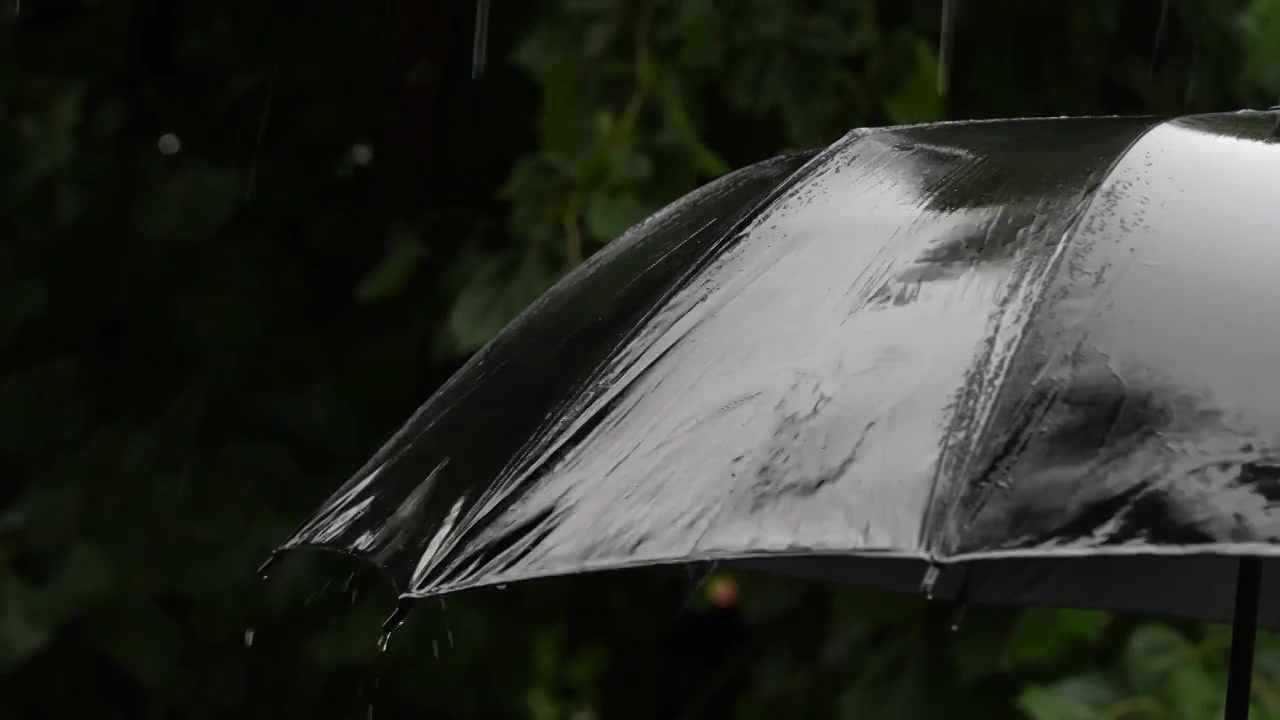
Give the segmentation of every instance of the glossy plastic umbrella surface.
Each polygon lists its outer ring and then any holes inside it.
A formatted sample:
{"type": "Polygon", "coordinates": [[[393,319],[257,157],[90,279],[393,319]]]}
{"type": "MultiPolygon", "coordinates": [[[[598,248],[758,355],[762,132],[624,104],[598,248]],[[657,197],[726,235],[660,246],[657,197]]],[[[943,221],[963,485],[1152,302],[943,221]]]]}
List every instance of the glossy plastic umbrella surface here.
{"type": "MultiPolygon", "coordinates": [[[[319,546],[367,558],[386,570],[406,598],[607,568],[712,560],[965,601],[1106,608],[1221,620],[1231,618],[1239,556],[1280,557],[1280,143],[1272,137],[1275,113],[1241,112],[1178,118],[1088,118],[949,123],[855,131],[825,150],[767,161],[713,182],[641,223],[565,278],[477,355],[284,545],[319,546]]],[[[1262,623],[1280,628],[1280,565],[1261,561],[1262,623]]]]}

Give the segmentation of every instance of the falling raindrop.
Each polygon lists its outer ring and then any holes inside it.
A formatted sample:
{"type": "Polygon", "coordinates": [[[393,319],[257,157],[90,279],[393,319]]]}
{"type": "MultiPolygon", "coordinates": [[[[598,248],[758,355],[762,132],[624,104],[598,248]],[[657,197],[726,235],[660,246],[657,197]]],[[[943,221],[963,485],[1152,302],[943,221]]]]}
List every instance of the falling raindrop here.
{"type": "Polygon", "coordinates": [[[937,81],[937,94],[943,97],[947,96],[949,90],[955,27],[958,0],[943,0],[942,8],[941,31],[939,43],[937,81]]]}
{"type": "Polygon", "coordinates": [[[487,41],[490,5],[489,0],[477,0],[477,8],[472,63],[472,79],[479,79],[483,77],[487,50],[487,41]]]}
{"type": "Polygon", "coordinates": [[[279,561],[279,552],[273,552],[264,563],[259,566],[257,573],[262,580],[266,580],[272,567],[279,561]]]}
{"type": "Polygon", "coordinates": [[[455,647],[454,640],[450,624],[449,623],[447,607],[444,598],[440,598],[440,604],[443,615],[448,642],[450,648],[455,647]]]}
{"type": "Polygon", "coordinates": [[[696,571],[692,565],[687,568],[687,576],[689,588],[682,606],[682,610],[687,608],[702,594],[708,583],[715,575],[718,565],[718,561],[714,561],[709,564],[700,566],[696,571]]]}
{"type": "Polygon", "coordinates": [[[22,12],[22,4],[21,0],[8,0],[7,5],[7,15],[12,18],[17,18],[21,16],[22,12]]]}
{"type": "Polygon", "coordinates": [[[433,638],[432,645],[433,657],[437,659],[439,658],[439,651],[438,642],[433,638]]]}
{"type": "Polygon", "coordinates": [[[1169,5],[1168,0],[1163,0],[1154,40],[1152,53],[1149,68],[1149,77],[1154,78],[1155,72],[1167,26],[1168,19],[1169,5]]]}
{"type": "Polygon", "coordinates": [[[957,608],[950,625],[950,630],[953,632],[957,632],[962,624],[964,619],[967,608],[967,604],[960,604],[957,608]]]}
{"type": "Polygon", "coordinates": [[[255,630],[251,627],[245,629],[244,636],[244,642],[246,647],[252,647],[254,640],[255,630]]]}
{"type": "Polygon", "coordinates": [[[157,147],[162,154],[168,156],[177,154],[181,149],[181,141],[177,136],[171,133],[166,133],[160,137],[157,143],[157,147]]]}

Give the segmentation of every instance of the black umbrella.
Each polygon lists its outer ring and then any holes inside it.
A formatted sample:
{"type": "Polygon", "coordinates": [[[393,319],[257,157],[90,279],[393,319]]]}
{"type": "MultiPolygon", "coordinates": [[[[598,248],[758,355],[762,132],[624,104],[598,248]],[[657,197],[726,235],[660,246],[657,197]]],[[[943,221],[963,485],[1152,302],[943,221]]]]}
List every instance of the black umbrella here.
{"type": "MultiPolygon", "coordinates": [[[[286,543],[285,548],[320,546],[368,559],[387,571],[406,601],[469,588],[603,569],[716,560],[964,602],[1102,608],[1236,621],[1227,716],[1245,717],[1259,599],[1279,599],[1280,508],[1280,146],[1272,142],[1275,113],[1242,112],[1166,119],[1120,117],[947,123],[856,131],[825,150],[770,160],[711,183],[637,226],[564,279],[479,353],[286,543]]],[[[1280,628],[1280,603],[1262,603],[1261,623],[1280,628]]]]}

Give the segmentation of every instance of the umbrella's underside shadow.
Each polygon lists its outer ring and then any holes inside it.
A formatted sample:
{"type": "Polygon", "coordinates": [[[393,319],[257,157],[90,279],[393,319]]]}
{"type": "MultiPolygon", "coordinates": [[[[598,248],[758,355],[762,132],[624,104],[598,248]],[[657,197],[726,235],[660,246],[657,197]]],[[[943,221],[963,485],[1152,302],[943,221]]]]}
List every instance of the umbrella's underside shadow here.
{"type": "MultiPolygon", "coordinates": [[[[1023,607],[1045,606],[1138,613],[1228,623],[1232,620],[1240,559],[1225,555],[1145,555],[1100,557],[1017,557],[981,560],[937,566],[936,581],[928,582],[931,565],[924,560],[864,557],[788,557],[784,559],[757,558],[717,563],[719,567],[867,587],[888,592],[918,595],[927,591],[934,601],[947,603],[1023,607]]],[[[1273,630],[1280,630],[1280,559],[1264,559],[1258,624],[1273,630]]]]}

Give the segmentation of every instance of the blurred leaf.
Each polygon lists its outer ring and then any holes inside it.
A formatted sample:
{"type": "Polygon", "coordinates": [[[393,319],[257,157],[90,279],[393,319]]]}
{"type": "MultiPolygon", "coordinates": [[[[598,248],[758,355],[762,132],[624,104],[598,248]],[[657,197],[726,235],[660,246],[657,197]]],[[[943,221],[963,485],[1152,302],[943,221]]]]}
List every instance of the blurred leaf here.
{"type": "Polygon", "coordinates": [[[888,118],[893,124],[907,124],[939,120],[944,118],[942,100],[937,93],[937,59],[933,48],[923,40],[917,40],[914,45],[914,57],[916,70],[898,90],[884,100],[885,111],[888,118]]]}
{"type": "Polygon", "coordinates": [[[74,358],[66,358],[21,371],[16,371],[0,377],[0,453],[10,453],[16,456],[49,451],[74,437],[88,421],[89,411],[86,403],[88,391],[83,385],[83,370],[74,358]]]}
{"type": "Polygon", "coordinates": [[[1209,676],[1203,668],[1197,665],[1185,664],[1173,669],[1169,677],[1168,694],[1171,706],[1177,709],[1180,720],[1217,720],[1222,717],[1226,687],[1224,683],[1209,676]]]}
{"type": "Polygon", "coordinates": [[[839,717],[848,720],[859,720],[863,718],[880,717],[907,720],[928,718],[930,694],[924,682],[919,663],[909,653],[910,644],[903,642],[888,647],[871,656],[854,681],[841,693],[839,701],[839,717]]]}
{"type": "Polygon", "coordinates": [[[1244,41],[1244,60],[1241,65],[1242,77],[1251,86],[1246,91],[1259,91],[1275,104],[1280,104],[1280,0],[1252,0],[1240,17],[1239,21],[1244,41]]]}
{"type": "Polygon", "coordinates": [[[143,598],[120,598],[93,612],[89,619],[89,631],[95,645],[121,669],[147,687],[155,689],[163,685],[174,671],[182,641],[181,628],[165,613],[150,600],[143,598]]]}
{"type": "Polygon", "coordinates": [[[1032,720],[1096,720],[1107,716],[1107,709],[1123,699],[1122,695],[1102,674],[1090,673],[1065,678],[1052,684],[1028,686],[1017,698],[1016,704],[1032,720]]]}
{"type": "Polygon", "coordinates": [[[449,316],[448,329],[458,352],[473,352],[489,341],[521,311],[553,283],[554,277],[535,257],[521,261],[508,255],[477,255],[465,266],[471,271],[466,273],[449,316]]]}
{"type": "Polygon", "coordinates": [[[680,62],[685,65],[696,67],[719,67],[724,59],[724,42],[725,29],[723,15],[714,0],[686,0],[680,7],[679,20],[682,39],[680,62]]]}
{"type": "Polygon", "coordinates": [[[1135,628],[1128,639],[1123,658],[1124,667],[1130,682],[1139,692],[1158,695],[1163,691],[1174,669],[1193,658],[1194,647],[1184,635],[1169,626],[1157,623],[1146,623],[1135,628]]]}
{"type": "Polygon", "coordinates": [[[192,242],[215,236],[229,220],[238,203],[241,190],[239,179],[234,175],[200,163],[195,163],[164,175],[164,179],[138,200],[135,210],[135,219],[138,229],[147,237],[153,240],[192,242]]]}
{"type": "Polygon", "coordinates": [[[16,118],[15,127],[27,150],[27,164],[20,181],[24,185],[42,180],[60,170],[70,163],[74,156],[76,139],[75,131],[81,121],[83,90],[78,84],[70,84],[54,97],[41,116],[21,115],[16,118]]]}
{"type": "Polygon", "coordinates": [[[1089,611],[1034,608],[1023,612],[1006,642],[1005,648],[999,660],[999,668],[1006,672],[1015,672],[1022,669],[1051,666],[1072,650],[1095,643],[1100,640],[1110,617],[1105,613],[1089,611]]]}
{"type": "Polygon", "coordinates": [[[60,618],[60,610],[55,591],[41,589],[24,582],[15,576],[0,576],[0,672],[7,671],[44,647],[51,637],[60,618]]]}
{"type": "Polygon", "coordinates": [[[960,628],[951,635],[951,653],[962,683],[971,683],[1000,672],[1002,661],[1010,649],[1010,638],[1022,614],[1010,619],[1009,613],[980,608],[972,608],[967,611],[960,628]]]}
{"type": "Polygon", "coordinates": [[[0,254],[0,290],[5,294],[0,302],[0,348],[3,348],[26,323],[40,315],[44,310],[47,298],[45,289],[39,277],[12,278],[3,276],[7,265],[4,257],[0,254]]]}
{"type": "Polygon", "coordinates": [[[650,209],[644,206],[635,194],[610,192],[602,189],[592,192],[587,203],[585,216],[586,226],[592,237],[601,242],[606,242],[617,237],[650,214],[650,209]]]}
{"type": "Polygon", "coordinates": [[[417,237],[404,233],[399,233],[394,238],[384,258],[361,279],[356,291],[356,299],[362,303],[372,303],[393,297],[400,293],[411,280],[419,262],[426,256],[426,248],[417,237]]]}

